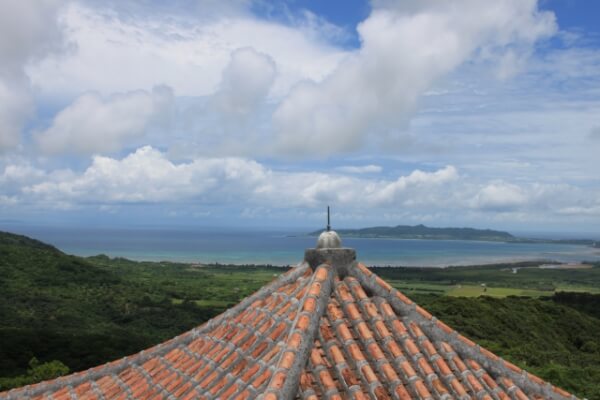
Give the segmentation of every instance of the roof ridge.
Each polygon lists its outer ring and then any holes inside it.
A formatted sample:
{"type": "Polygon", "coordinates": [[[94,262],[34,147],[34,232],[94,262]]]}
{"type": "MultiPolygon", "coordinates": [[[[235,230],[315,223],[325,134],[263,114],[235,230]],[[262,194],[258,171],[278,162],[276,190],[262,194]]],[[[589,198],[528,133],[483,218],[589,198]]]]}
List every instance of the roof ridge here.
{"type": "Polygon", "coordinates": [[[152,347],[119,359],[68,375],[3,392],[0,392],[0,399],[11,400],[29,396],[33,397],[45,392],[55,390],[67,386],[75,386],[91,379],[96,379],[109,374],[117,374],[134,365],[140,365],[155,356],[163,356],[180,345],[189,343],[198,337],[202,333],[209,331],[218,326],[224,320],[235,317],[246,309],[257,300],[266,298],[280,288],[295,281],[310,269],[309,263],[302,261],[295,266],[255,292],[243,299],[240,303],[200,325],[184,333],[152,347]]]}
{"type": "Polygon", "coordinates": [[[557,400],[576,399],[576,397],[562,389],[553,385],[505,360],[483,347],[475,343],[433,316],[426,310],[419,306],[398,290],[394,288],[361,263],[356,262],[348,266],[347,273],[358,280],[360,284],[374,295],[384,298],[398,314],[417,322],[419,327],[424,331],[428,337],[446,343],[463,358],[472,360],[497,375],[510,378],[506,386],[515,387],[513,382],[530,392],[543,396],[547,399],[557,400]]]}
{"type": "Polygon", "coordinates": [[[190,390],[191,395],[199,395],[203,398],[220,398],[237,393],[252,396],[256,396],[256,390],[272,376],[271,364],[281,352],[282,344],[277,339],[283,332],[291,329],[292,321],[286,321],[286,312],[298,306],[312,276],[307,268],[305,273],[297,278],[296,282],[291,282],[287,290],[274,292],[263,301],[259,299],[252,303],[246,311],[220,325],[221,332],[203,335],[214,344],[209,351],[201,356],[205,362],[200,374],[202,382],[190,390]],[[289,307],[292,303],[297,306],[289,307]]]}
{"type": "Polygon", "coordinates": [[[285,340],[285,346],[278,359],[271,378],[264,393],[258,399],[266,400],[291,399],[295,397],[298,390],[301,375],[305,368],[308,361],[310,352],[317,337],[321,319],[325,312],[333,287],[333,281],[336,270],[329,264],[325,263],[316,268],[308,285],[309,289],[303,297],[294,321],[285,340]]]}

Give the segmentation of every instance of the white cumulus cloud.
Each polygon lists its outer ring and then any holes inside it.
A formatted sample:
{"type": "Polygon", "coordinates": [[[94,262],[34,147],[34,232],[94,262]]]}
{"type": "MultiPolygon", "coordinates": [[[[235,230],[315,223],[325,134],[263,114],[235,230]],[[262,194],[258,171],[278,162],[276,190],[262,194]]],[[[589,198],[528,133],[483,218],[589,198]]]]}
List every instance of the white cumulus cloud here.
{"type": "Polygon", "coordinates": [[[245,194],[245,190],[254,187],[257,181],[263,181],[267,172],[256,162],[236,158],[204,159],[188,163],[176,164],[167,159],[164,154],[146,145],[120,160],[108,157],[95,156],[91,164],[83,173],[58,182],[53,181],[38,183],[24,188],[24,193],[52,201],[67,201],[75,203],[86,203],[91,202],[105,204],[117,203],[160,202],[175,202],[205,195],[212,200],[219,199],[226,202],[237,191],[245,194]]]}
{"type": "Polygon", "coordinates": [[[476,203],[478,207],[485,210],[504,211],[510,211],[521,207],[527,204],[529,200],[529,197],[525,191],[520,187],[516,185],[504,182],[495,182],[485,186],[476,194],[476,203]]]}
{"type": "Polygon", "coordinates": [[[264,54],[259,53],[252,48],[245,47],[232,52],[230,62],[224,70],[219,89],[213,96],[212,100],[215,108],[224,115],[224,120],[247,120],[264,101],[275,79],[276,67],[272,58],[264,54]]]}
{"type": "Polygon", "coordinates": [[[365,138],[370,135],[383,137],[400,129],[414,111],[419,97],[437,81],[475,55],[486,62],[504,57],[505,70],[510,69],[507,58],[527,55],[528,51],[535,42],[554,33],[556,28],[553,13],[538,11],[536,0],[508,0],[491,4],[473,0],[465,0],[457,2],[421,1],[396,2],[388,1],[375,2],[375,7],[370,16],[357,27],[362,43],[360,50],[348,57],[322,82],[306,82],[297,86],[278,108],[273,117],[280,151],[320,155],[356,150],[365,143],[365,138]]]}
{"type": "Polygon", "coordinates": [[[42,151],[47,154],[62,154],[66,153],[85,154],[105,153],[120,150],[121,146],[128,140],[142,136],[152,123],[160,125],[161,119],[169,119],[169,110],[173,102],[173,94],[171,89],[165,86],[155,87],[150,93],[142,90],[114,95],[104,98],[96,93],[88,93],[79,97],[69,106],[57,114],[49,128],[37,135],[37,141],[42,151]]]}
{"type": "Polygon", "coordinates": [[[8,149],[15,148],[20,142],[21,132],[24,122],[31,114],[33,110],[33,101],[30,95],[29,90],[23,83],[14,83],[0,79],[0,153],[8,149]]]}

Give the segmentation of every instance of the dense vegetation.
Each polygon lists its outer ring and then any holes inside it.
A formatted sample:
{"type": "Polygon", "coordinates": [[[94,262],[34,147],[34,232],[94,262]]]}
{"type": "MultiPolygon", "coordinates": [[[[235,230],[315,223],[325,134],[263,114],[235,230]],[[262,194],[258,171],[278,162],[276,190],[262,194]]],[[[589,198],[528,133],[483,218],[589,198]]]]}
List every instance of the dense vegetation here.
{"type": "MultiPolygon", "coordinates": [[[[22,236],[0,233],[0,377],[26,376],[31,368],[30,362],[35,356],[43,363],[55,360],[62,362],[73,372],[136,352],[181,333],[205,321],[236,303],[246,295],[256,290],[272,277],[273,273],[261,268],[261,273],[253,273],[253,268],[245,269],[232,280],[233,273],[241,267],[197,268],[188,265],[136,263],[117,259],[110,262],[103,256],[87,259],[66,255],[53,247],[22,236]]],[[[281,267],[274,272],[281,273],[281,267]]]]}
{"type": "MultiPolygon", "coordinates": [[[[586,312],[587,306],[583,304],[578,304],[577,295],[569,293],[549,298],[537,298],[509,297],[503,298],[481,297],[476,299],[460,297],[418,296],[414,298],[432,313],[457,330],[476,341],[476,342],[527,370],[583,398],[600,399],[600,320],[591,313],[586,312]],[[572,301],[580,310],[560,304],[572,301]]],[[[590,295],[597,303],[600,299],[598,295],[590,295]]]]}
{"type": "MultiPolygon", "coordinates": [[[[141,350],[200,324],[256,290],[285,270],[281,268],[244,266],[207,266],[167,263],[146,263],[98,256],[85,259],[64,254],[50,246],[22,236],[0,233],[0,378],[0,390],[38,381],[93,366],[141,350]]],[[[377,268],[376,272],[400,289],[406,292],[440,319],[502,356],[581,397],[600,400],[600,295],[594,293],[600,292],[600,267],[573,270],[559,269],[538,269],[534,263],[439,269],[399,268],[377,268]],[[477,294],[530,293],[530,297],[455,297],[457,288],[475,287],[481,290],[483,282],[488,290],[477,294]],[[566,289],[581,291],[577,293],[559,292],[566,289]]]]}

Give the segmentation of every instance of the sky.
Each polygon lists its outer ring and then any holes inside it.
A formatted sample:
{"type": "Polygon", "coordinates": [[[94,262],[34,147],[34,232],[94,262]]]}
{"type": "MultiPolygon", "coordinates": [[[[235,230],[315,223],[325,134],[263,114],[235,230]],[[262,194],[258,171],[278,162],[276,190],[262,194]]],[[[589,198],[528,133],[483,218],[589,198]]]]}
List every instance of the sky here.
{"type": "Polygon", "coordinates": [[[21,224],[126,227],[160,226],[205,227],[209,226],[311,228],[324,225],[326,205],[331,205],[333,227],[392,225],[465,226],[521,231],[600,232],[600,33],[600,3],[582,0],[455,0],[356,0],[334,1],[304,0],[137,0],[0,0],[0,225],[21,224]]]}

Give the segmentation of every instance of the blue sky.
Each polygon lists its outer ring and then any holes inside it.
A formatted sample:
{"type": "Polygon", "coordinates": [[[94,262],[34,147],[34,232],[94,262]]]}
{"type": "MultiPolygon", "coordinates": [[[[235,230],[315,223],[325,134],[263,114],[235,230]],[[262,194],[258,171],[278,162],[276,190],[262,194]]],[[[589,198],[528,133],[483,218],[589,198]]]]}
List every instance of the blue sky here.
{"type": "Polygon", "coordinates": [[[487,227],[510,230],[600,232],[600,28],[593,17],[600,14],[600,4],[581,0],[506,0],[495,2],[414,0],[332,1],[194,0],[160,1],[32,0],[20,2],[0,1],[0,223],[109,226],[251,226],[307,228],[322,225],[326,204],[333,206],[336,227],[408,224],[487,227]]]}

